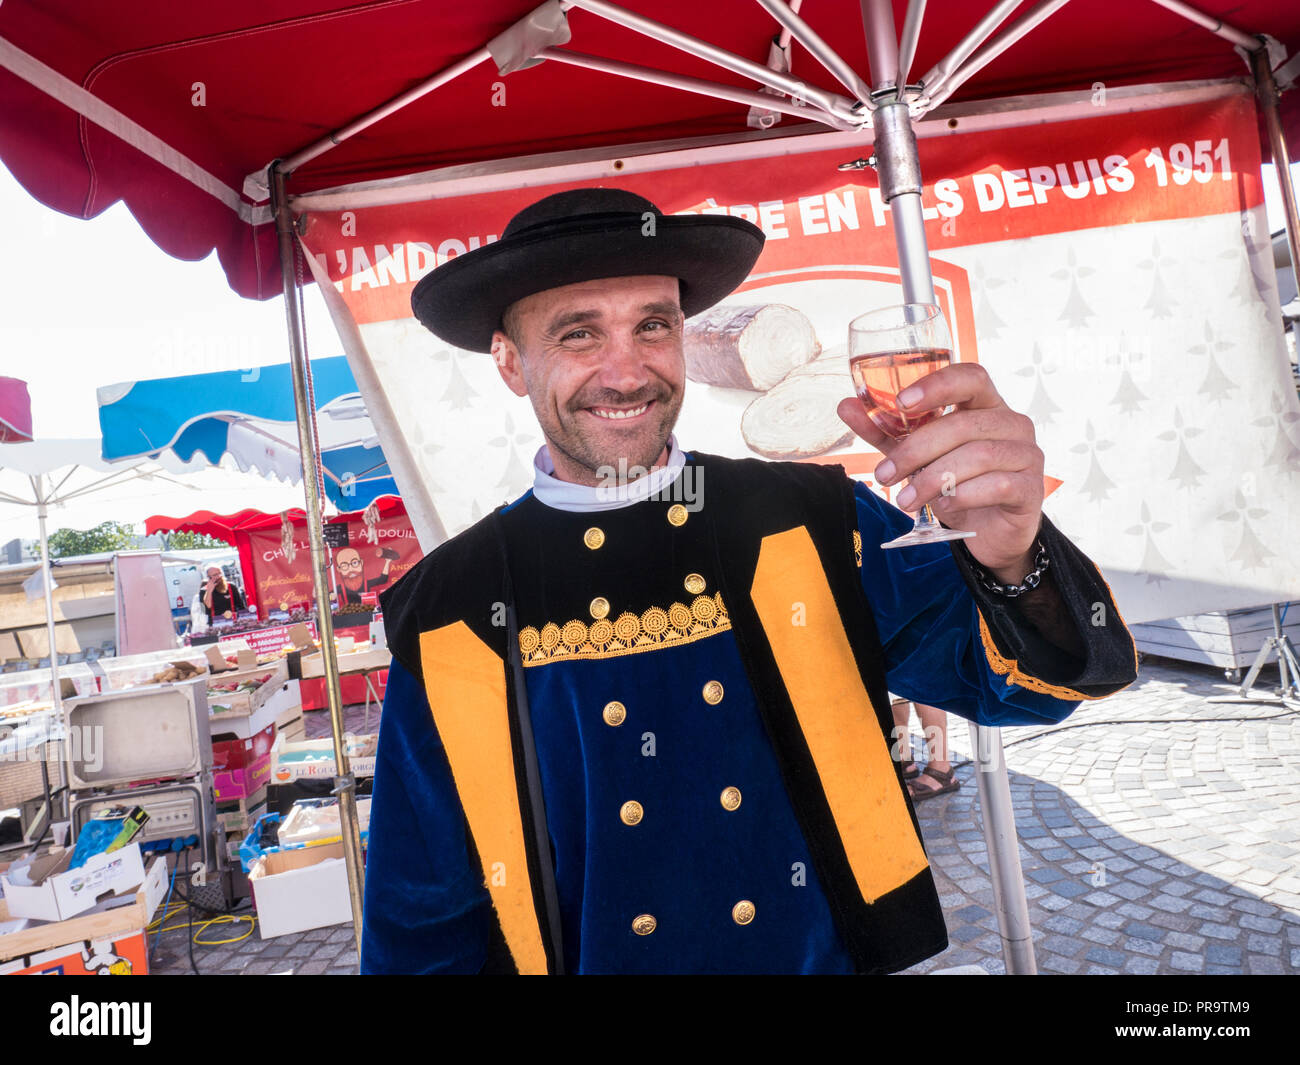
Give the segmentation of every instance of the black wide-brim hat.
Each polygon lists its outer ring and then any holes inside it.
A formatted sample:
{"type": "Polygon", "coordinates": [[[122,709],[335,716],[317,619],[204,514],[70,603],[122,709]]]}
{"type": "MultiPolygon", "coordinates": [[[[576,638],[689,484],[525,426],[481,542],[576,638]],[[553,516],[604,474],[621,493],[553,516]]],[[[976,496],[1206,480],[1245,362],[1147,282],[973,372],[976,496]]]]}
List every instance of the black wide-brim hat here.
{"type": "Polygon", "coordinates": [[[489,352],[494,331],[501,328],[504,311],[518,300],[549,289],[607,277],[662,275],[679,278],[681,310],[688,318],[718,303],[745,280],[763,248],[764,236],[760,229],[744,219],[712,215],[665,215],[651,201],[627,191],[605,188],[582,188],[553,194],[523,209],[511,219],[499,240],[453,258],[424,277],[414,288],[411,303],[416,318],[442,340],[465,350],[489,352]]]}

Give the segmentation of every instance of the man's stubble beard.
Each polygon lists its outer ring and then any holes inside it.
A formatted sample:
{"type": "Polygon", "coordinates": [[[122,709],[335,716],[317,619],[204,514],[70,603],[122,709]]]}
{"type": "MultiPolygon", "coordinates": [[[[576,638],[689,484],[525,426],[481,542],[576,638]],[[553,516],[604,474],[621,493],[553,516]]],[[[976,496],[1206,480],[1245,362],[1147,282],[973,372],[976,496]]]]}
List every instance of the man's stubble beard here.
{"type": "MultiPolygon", "coordinates": [[[[680,412],[684,397],[681,391],[674,393],[660,391],[652,397],[658,405],[658,416],[653,430],[638,438],[645,441],[636,455],[626,452],[631,440],[619,450],[616,444],[604,445],[577,430],[578,420],[584,416],[582,409],[568,411],[570,430],[566,429],[565,421],[552,418],[549,411],[544,414],[534,402],[534,410],[554,459],[556,450],[588,472],[592,486],[600,484],[635,467],[648,471],[656,464],[662,455],[680,412]]],[[[607,405],[616,406],[630,401],[620,400],[607,405]]]]}

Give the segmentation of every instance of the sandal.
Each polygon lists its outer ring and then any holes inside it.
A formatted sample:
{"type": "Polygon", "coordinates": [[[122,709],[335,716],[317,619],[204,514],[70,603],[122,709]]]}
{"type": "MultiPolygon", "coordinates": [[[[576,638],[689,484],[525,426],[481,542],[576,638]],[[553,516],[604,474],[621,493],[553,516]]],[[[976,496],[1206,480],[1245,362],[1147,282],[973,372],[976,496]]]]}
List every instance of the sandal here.
{"type": "Polygon", "coordinates": [[[955,767],[945,771],[938,771],[928,765],[922,772],[939,783],[939,788],[918,788],[909,782],[908,790],[913,802],[919,802],[943,794],[958,790],[961,783],[955,779],[955,767]]]}
{"type": "Polygon", "coordinates": [[[920,774],[919,768],[914,760],[909,759],[899,763],[902,776],[905,781],[909,781],[917,778],[920,774]]]}

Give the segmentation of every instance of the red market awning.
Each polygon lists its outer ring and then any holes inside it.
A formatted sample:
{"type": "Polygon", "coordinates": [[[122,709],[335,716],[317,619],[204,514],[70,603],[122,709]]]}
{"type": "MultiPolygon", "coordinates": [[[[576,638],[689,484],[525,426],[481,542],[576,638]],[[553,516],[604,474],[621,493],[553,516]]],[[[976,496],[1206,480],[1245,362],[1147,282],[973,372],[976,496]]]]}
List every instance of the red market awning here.
{"type": "MultiPolygon", "coordinates": [[[[249,509],[223,515],[207,511],[198,511],[184,517],[152,516],[145,520],[146,535],[170,532],[191,532],[224,540],[236,549],[246,586],[245,592],[254,600],[252,583],[257,572],[251,542],[251,533],[280,527],[284,519],[297,526],[306,525],[305,512],[299,508],[292,508],[282,513],[270,513],[249,509]]],[[[382,519],[406,515],[406,508],[399,497],[381,497],[373,505],[382,519]]],[[[364,521],[365,510],[334,515],[325,519],[326,524],[332,524],[364,521]]],[[[258,603],[259,612],[264,613],[263,604],[258,603]]]]}
{"type": "MultiPolygon", "coordinates": [[[[0,158],[35,197],[63,213],[88,218],[123,200],[157,245],[178,258],[197,261],[216,249],[234,291],[267,299],[281,290],[274,231],[263,190],[244,180],[458,63],[456,77],[293,171],[290,195],[446,167],[577,149],[640,145],[679,138],[721,139],[748,133],[746,105],[550,59],[503,76],[483,48],[537,6],[534,0],[483,0],[471,5],[419,0],[362,3],[318,0],[243,0],[193,7],[151,0],[130,5],[90,5],[74,0],[7,0],[0,16],[0,158]]],[[[1050,91],[1246,76],[1247,66],[1230,41],[1156,3],[1143,0],[1072,0],[985,65],[956,90],[949,105],[1050,91]]],[[[613,5],[580,0],[564,15],[572,36],[563,49],[753,92],[756,82],[594,13],[613,5]]],[[[779,25],[755,0],[628,0],[618,7],[656,20],[762,65],[779,25]]],[[[1197,9],[1251,35],[1268,34],[1281,43],[1274,67],[1300,48],[1300,5],[1267,0],[1198,0],[1197,9]]],[[[980,15],[964,0],[929,0],[910,70],[914,79],[928,72],[970,32],[980,15]]],[[[799,13],[862,77],[869,77],[859,3],[806,0],[799,13]]],[[[798,45],[791,70],[813,92],[846,90],[798,45]]],[[[1300,109],[1293,91],[1282,98],[1292,144],[1300,139],[1300,109]]],[[[825,127],[786,116],[774,130],[781,135],[825,127]]],[[[988,4],[1015,20],[1042,5],[988,4]]],[[[902,32],[908,4],[894,0],[895,26],[902,32]]],[[[556,19],[565,5],[545,5],[556,19]]]]}
{"type": "Polygon", "coordinates": [[[0,443],[18,443],[29,442],[33,440],[30,396],[26,382],[15,378],[7,377],[0,377],[0,443]]]}
{"type": "MultiPolygon", "coordinates": [[[[154,515],[145,520],[146,535],[171,532],[191,532],[220,539],[235,545],[240,534],[280,526],[284,518],[295,524],[306,522],[305,513],[301,508],[292,508],[282,513],[270,513],[249,509],[223,515],[204,510],[194,512],[184,517],[154,515]]],[[[381,516],[394,516],[407,513],[401,499],[394,497],[383,497],[375,504],[381,516]]],[[[365,511],[354,511],[326,517],[326,524],[362,521],[365,511]]]]}

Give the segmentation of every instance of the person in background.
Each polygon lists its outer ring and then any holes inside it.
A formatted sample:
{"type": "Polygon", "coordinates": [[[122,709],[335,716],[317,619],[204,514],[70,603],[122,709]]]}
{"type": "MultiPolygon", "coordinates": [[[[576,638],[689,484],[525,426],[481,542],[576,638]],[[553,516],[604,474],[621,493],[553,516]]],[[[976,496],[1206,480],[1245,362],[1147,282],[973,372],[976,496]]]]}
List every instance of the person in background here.
{"type": "Polygon", "coordinates": [[[208,567],[207,580],[203,588],[203,602],[210,624],[218,618],[233,619],[238,612],[247,608],[243,594],[238,588],[227,581],[220,566],[213,565],[208,567]]]}
{"type": "Polygon", "coordinates": [[[950,763],[947,738],[947,715],[944,710],[921,703],[898,702],[893,705],[895,745],[900,752],[901,767],[912,801],[917,802],[957,790],[961,786],[950,763]],[[910,708],[914,704],[922,727],[926,752],[926,766],[922,771],[911,757],[909,730],[910,708]]]}

